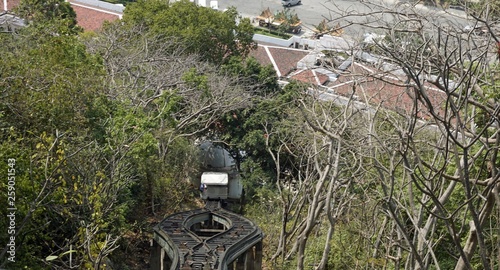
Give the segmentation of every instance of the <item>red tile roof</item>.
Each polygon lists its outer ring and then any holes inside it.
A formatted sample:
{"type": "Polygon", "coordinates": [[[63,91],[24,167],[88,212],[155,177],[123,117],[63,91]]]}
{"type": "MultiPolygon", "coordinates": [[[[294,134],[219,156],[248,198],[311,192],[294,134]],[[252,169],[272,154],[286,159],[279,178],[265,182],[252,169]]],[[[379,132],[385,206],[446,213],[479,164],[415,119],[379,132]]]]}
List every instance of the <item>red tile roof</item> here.
{"type": "Polygon", "coordinates": [[[265,66],[272,64],[272,63],[267,52],[267,51],[264,46],[258,45],[256,49],[251,51],[250,50],[249,56],[253,57],[261,64],[265,66]]]}
{"type": "Polygon", "coordinates": [[[300,81],[316,85],[324,85],[329,79],[327,75],[320,73],[319,73],[314,70],[305,69],[303,70],[299,70],[299,71],[292,74],[291,73],[290,79],[294,79],[300,81]]]}
{"type": "Polygon", "coordinates": [[[22,1],[20,0],[0,0],[0,5],[1,9],[0,11],[6,11],[11,10],[16,7],[20,5],[18,4],[22,1]]]}
{"type": "MultiPolygon", "coordinates": [[[[70,3],[75,12],[77,16],[77,20],[78,24],[85,30],[96,30],[100,28],[105,21],[113,21],[121,18],[122,13],[114,11],[108,10],[101,7],[95,7],[87,4],[81,3],[75,3],[75,1],[70,1],[70,3]]],[[[0,0],[0,11],[11,10],[19,5],[20,0],[0,0]]]]}
{"type": "Polygon", "coordinates": [[[249,55],[255,57],[260,64],[267,65],[272,64],[277,72],[278,76],[282,77],[286,76],[297,68],[297,63],[307,55],[311,52],[307,51],[296,49],[280,47],[259,44],[256,50],[251,51],[249,55]]]}
{"type": "MultiPolygon", "coordinates": [[[[405,78],[399,78],[395,76],[381,73],[370,67],[365,66],[355,62],[350,69],[350,74],[339,75],[339,79],[329,86],[335,93],[346,96],[355,95],[359,101],[367,102],[373,105],[379,105],[391,110],[407,114],[415,114],[422,119],[427,119],[431,116],[428,108],[418,101],[416,110],[415,107],[415,91],[413,87],[405,83],[405,78]]],[[[428,83],[425,86],[425,91],[432,106],[436,114],[443,116],[443,106],[446,99],[446,94],[428,83]]]]}
{"type": "Polygon", "coordinates": [[[110,22],[116,20],[120,18],[121,14],[116,13],[108,11],[102,9],[98,9],[74,3],[71,3],[72,7],[77,15],[77,19],[78,25],[82,27],[85,30],[91,30],[93,31],[98,29],[102,26],[105,21],[109,21],[110,22]]]}
{"type": "MultiPolygon", "coordinates": [[[[406,78],[402,78],[380,71],[373,67],[354,62],[347,70],[339,75],[337,80],[328,83],[327,87],[337,94],[349,97],[353,95],[360,101],[376,106],[380,105],[384,108],[408,115],[416,114],[420,119],[430,119],[430,114],[429,107],[432,107],[433,113],[442,116],[444,115],[444,106],[447,97],[445,93],[438,89],[434,86],[427,82],[424,86],[424,90],[427,96],[429,104],[424,105],[419,101],[415,104],[415,96],[416,92],[413,86],[405,83],[406,78]]],[[[296,79],[308,83],[318,84],[318,80],[321,85],[328,81],[328,76],[311,70],[298,71],[294,73],[288,74],[295,69],[299,60],[310,52],[287,48],[281,48],[269,45],[265,45],[259,44],[258,49],[249,54],[254,57],[262,64],[266,65],[272,63],[278,74],[283,77],[289,74],[291,79],[296,79]]]]}
{"type": "Polygon", "coordinates": [[[0,5],[1,9],[0,11],[10,11],[16,7],[20,4],[20,0],[0,0],[0,5]]]}
{"type": "Polygon", "coordinates": [[[297,68],[297,63],[307,55],[311,52],[296,49],[273,47],[268,46],[267,48],[273,59],[281,76],[287,76],[291,72],[297,68]]]}

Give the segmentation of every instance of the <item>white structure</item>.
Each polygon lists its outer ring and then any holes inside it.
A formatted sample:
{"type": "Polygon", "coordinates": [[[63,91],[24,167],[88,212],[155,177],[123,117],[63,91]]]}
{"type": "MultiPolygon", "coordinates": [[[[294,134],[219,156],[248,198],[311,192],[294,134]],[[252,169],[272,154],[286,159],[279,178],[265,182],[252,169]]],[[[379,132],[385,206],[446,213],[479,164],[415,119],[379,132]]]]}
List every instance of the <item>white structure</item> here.
{"type": "Polygon", "coordinates": [[[23,27],[26,25],[23,19],[20,18],[12,14],[10,14],[6,12],[1,12],[0,10],[0,33],[5,32],[14,32],[18,29],[23,27]]]}
{"type": "Polygon", "coordinates": [[[227,173],[215,172],[204,172],[201,177],[201,187],[203,188],[202,193],[202,199],[227,199],[228,195],[228,189],[229,179],[227,173]]]}
{"type": "Polygon", "coordinates": [[[217,10],[219,9],[218,6],[218,1],[212,1],[214,0],[210,1],[210,8],[215,9],[213,10],[217,10]]]}
{"type": "MultiPolygon", "coordinates": [[[[206,7],[208,7],[215,10],[218,10],[218,1],[214,0],[213,0],[209,2],[209,7],[207,4],[207,0],[188,0],[193,3],[194,3],[199,6],[206,7]]],[[[180,0],[172,0],[171,3],[179,1],[180,0]]]]}
{"type": "Polygon", "coordinates": [[[241,198],[243,191],[243,187],[239,173],[234,159],[227,150],[220,146],[215,145],[211,142],[207,141],[200,144],[199,147],[201,151],[201,168],[203,172],[201,176],[199,185],[206,183],[209,191],[206,197],[204,192],[201,197],[204,199],[208,197],[212,199],[216,199],[220,197],[222,199],[234,199],[236,200],[241,198]],[[225,192],[225,196],[219,193],[224,191],[221,183],[226,181],[225,192]],[[209,184],[215,186],[215,193],[211,193],[209,184]],[[222,180],[225,178],[221,175],[225,175],[227,180],[222,180]]]}

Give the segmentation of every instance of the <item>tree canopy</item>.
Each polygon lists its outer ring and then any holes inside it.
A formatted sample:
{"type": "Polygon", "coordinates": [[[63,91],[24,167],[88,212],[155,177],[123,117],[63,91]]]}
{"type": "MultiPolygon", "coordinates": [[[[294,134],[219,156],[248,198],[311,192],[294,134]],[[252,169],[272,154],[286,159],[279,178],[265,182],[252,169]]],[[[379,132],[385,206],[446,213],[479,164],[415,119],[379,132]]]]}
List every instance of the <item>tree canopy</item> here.
{"type": "MultiPolygon", "coordinates": [[[[18,10],[30,23],[17,33],[0,35],[0,44],[5,50],[0,61],[0,142],[1,169],[7,173],[9,164],[3,161],[15,159],[16,230],[14,235],[1,234],[2,243],[8,243],[9,237],[15,237],[16,249],[15,263],[9,260],[8,246],[1,246],[0,267],[11,269],[101,269],[110,264],[122,269],[140,261],[129,254],[131,246],[147,245],[152,224],[147,220],[160,218],[161,214],[182,209],[186,202],[195,204],[195,190],[188,181],[197,175],[197,150],[193,141],[207,134],[223,115],[252,105],[252,97],[256,92],[267,93],[274,91],[277,84],[271,69],[261,67],[253,60],[241,60],[253,45],[248,20],[242,20],[237,26],[235,9],[224,13],[202,8],[195,8],[189,3],[172,4],[165,12],[182,12],[186,16],[211,21],[210,27],[201,32],[183,33],[180,20],[172,22],[177,28],[161,34],[158,25],[129,22],[110,23],[98,33],[80,33],[74,22],[74,13],[68,3],[55,1],[45,3],[24,1],[18,10]],[[192,37],[199,42],[190,47],[192,37]],[[210,41],[214,47],[201,47],[210,41]],[[217,30],[208,36],[210,29],[217,30]]],[[[1,199],[7,201],[8,182],[1,182],[1,199]]],[[[2,227],[7,229],[9,220],[1,219],[2,227]]],[[[146,268],[148,259],[144,259],[140,268],[146,268]]],[[[7,208],[2,208],[2,215],[7,215],[7,208]]]]}
{"type": "MultiPolygon", "coordinates": [[[[226,147],[236,157],[246,190],[245,215],[255,221],[266,232],[264,261],[269,269],[305,269],[311,265],[317,269],[496,269],[499,265],[499,144],[498,39],[495,35],[496,20],[491,18],[487,8],[471,15],[489,31],[464,30],[463,25],[439,24],[439,17],[425,16],[412,5],[398,5],[378,12],[374,3],[367,3],[366,19],[391,14],[391,20],[382,25],[362,24],[380,31],[385,36],[364,47],[353,47],[351,52],[367,49],[380,60],[377,64],[358,62],[344,78],[356,78],[345,96],[335,95],[321,88],[292,81],[281,87],[271,66],[263,66],[246,54],[253,48],[251,22],[238,16],[235,8],[221,13],[186,1],[177,2],[142,0],[128,5],[123,21],[110,23],[98,32],[81,33],[74,26],[74,14],[66,2],[22,1],[19,11],[31,22],[17,33],[0,35],[0,47],[4,48],[0,62],[0,170],[15,174],[16,232],[0,235],[1,244],[16,238],[16,262],[9,261],[9,245],[1,246],[0,269],[103,269],[112,264],[115,269],[146,269],[151,227],[167,214],[199,206],[196,188],[189,181],[199,176],[196,141],[208,138],[226,147]],[[405,111],[384,109],[387,99],[375,104],[380,95],[396,88],[405,90],[393,95],[411,100],[405,111]],[[442,103],[434,101],[438,94],[442,103]]],[[[337,24],[360,24],[349,17],[360,15],[338,11],[337,24]]],[[[13,185],[6,181],[0,183],[0,200],[7,202],[13,185]]],[[[342,56],[359,62],[358,55],[342,51],[342,56]]],[[[0,219],[0,227],[7,228],[11,220],[0,219]]],[[[11,212],[4,206],[0,212],[5,217],[11,212]]]]}
{"type": "Polygon", "coordinates": [[[75,11],[71,7],[70,3],[63,0],[50,0],[46,1],[30,0],[22,0],[19,5],[15,9],[15,13],[22,17],[30,24],[36,27],[45,28],[46,30],[46,34],[73,34],[83,31],[77,24],[75,11]]]}
{"type": "Polygon", "coordinates": [[[222,63],[232,56],[240,56],[245,57],[255,45],[253,38],[253,27],[248,18],[241,18],[234,7],[222,12],[208,8],[199,6],[192,2],[186,0],[170,3],[172,2],[161,0],[141,0],[128,5],[123,18],[124,22],[130,25],[140,25],[144,27],[148,33],[166,39],[175,39],[182,42],[184,48],[187,52],[199,54],[204,60],[208,60],[214,63],[222,63]]]}

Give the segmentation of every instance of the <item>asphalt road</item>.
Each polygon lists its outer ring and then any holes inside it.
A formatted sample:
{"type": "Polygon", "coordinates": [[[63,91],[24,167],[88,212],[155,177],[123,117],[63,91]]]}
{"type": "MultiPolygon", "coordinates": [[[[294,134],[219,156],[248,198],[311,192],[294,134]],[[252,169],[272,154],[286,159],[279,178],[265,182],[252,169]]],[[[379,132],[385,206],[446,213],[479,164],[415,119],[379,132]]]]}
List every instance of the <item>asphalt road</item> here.
{"type": "MultiPolygon", "coordinates": [[[[302,4],[290,7],[291,10],[297,14],[303,23],[303,29],[307,35],[307,30],[311,30],[325,18],[330,19],[335,19],[339,18],[339,11],[344,14],[348,13],[352,15],[349,20],[360,22],[364,22],[371,21],[374,26],[377,24],[390,23],[392,19],[389,15],[374,17],[356,15],[383,10],[374,6],[368,7],[359,0],[302,0],[302,4]]],[[[239,13],[246,17],[254,17],[259,15],[265,9],[269,7],[273,13],[284,8],[281,4],[281,0],[256,0],[252,1],[244,0],[218,0],[219,11],[232,6],[236,7],[239,13]]],[[[463,11],[450,9],[445,12],[437,8],[418,6],[416,7],[422,15],[428,17],[434,17],[436,22],[452,24],[457,24],[462,27],[468,24],[463,11]]],[[[353,25],[345,28],[345,34],[355,38],[360,37],[367,32],[376,32],[376,28],[370,28],[365,26],[353,25]]],[[[372,0],[370,3],[388,7],[401,6],[402,2],[393,2],[397,0],[372,0]]],[[[344,25],[347,20],[342,19],[338,21],[344,25]]]]}
{"type": "MultiPolygon", "coordinates": [[[[302,21],[304,30],[311,28],[315,25],[319,24],[325,17],[330,18],[328,8],[335,8],[329,1],[321,0],[302,0],[302,4],[290,7],[291,10],[297,14],[302,21]]],[[[224,9],[233,6],[244,16],[251,17],[258,16],[264,9],[269,8],[274,13],[284,8],[281,3],[281,0],[256,0],[252,1],[238,0],[219,0],[219,9],[223,10],[224,9]]],[[[348,7],[350,5],[357,3],[354,1],[335,0],[337,3],[344,7],[348,7]]]]}

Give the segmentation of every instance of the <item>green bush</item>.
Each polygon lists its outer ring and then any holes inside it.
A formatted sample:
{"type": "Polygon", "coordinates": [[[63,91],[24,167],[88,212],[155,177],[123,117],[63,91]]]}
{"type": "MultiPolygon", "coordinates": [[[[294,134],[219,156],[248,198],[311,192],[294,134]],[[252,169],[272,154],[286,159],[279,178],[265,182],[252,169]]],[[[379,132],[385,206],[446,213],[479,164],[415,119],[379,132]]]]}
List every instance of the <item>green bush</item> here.
{"type": "Polygon", "coordinates": [[[278,38],[285,39],[287,40],[291,38],[291,35],[277,31],[265,28],[260,27],[256,27],[255,30],[255,34],[260,34],[264,35],[278,38]]]}

